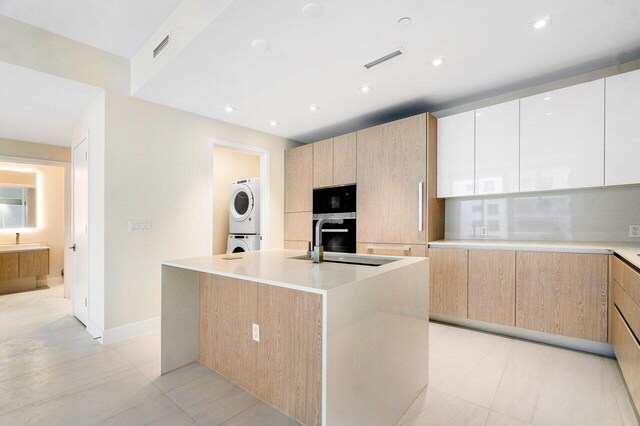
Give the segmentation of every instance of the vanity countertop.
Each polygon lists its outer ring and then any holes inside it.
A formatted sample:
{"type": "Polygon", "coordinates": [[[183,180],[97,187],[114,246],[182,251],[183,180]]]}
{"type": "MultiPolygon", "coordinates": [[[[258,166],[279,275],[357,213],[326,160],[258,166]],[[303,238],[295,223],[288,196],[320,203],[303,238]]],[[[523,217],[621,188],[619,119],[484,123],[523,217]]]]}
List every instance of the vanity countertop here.
{"type": "MultiPolygon", "coordinates": [[[[340,254],[354,259],[371,258],[391,259],[395,261],[379,266],[371,266],[329,262],[315,264],[309,260],[295,259],[307,253],[295,250],[262,250],[251,252],[219,255],[168,261],[162,262],[163,265],[230,277],[300,290],[324,294],[328,291],[346,284],[366,279],[425,260],[421,258],[340,254]]],[[[332,253],[325,253],[326,257],[332,253]]]]}
{"type": "Polygon", "coordinates": [[[578,242],[556,241],[527,241],[483,240],[441,240],[428,243],[430,248],[448,248],[471,249],[503,250],[526,251],[555,252],[583,253],[588,254],[617,254],[635,267],[640,268],[640,243],[606,242],[578,242]]]}
{"type": "Polygon", "coordinates": [[[29,251],[33,251],[46,250],[50,249],[48,246],[35,243],[26,243],[22,244],[15,245],[17,244],[0,245],[0,253],[7,253],[29,251]]]}

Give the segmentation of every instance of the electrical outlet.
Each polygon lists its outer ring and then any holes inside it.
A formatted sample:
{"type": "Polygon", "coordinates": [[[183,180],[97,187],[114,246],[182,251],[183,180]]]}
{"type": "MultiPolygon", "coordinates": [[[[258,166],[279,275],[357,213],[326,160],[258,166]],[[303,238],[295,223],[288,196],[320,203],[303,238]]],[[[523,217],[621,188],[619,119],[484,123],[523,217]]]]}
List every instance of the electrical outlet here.
{"type": "Polygon", "coordinates": [[[253,324],[252,328],[252,332],[253,340],[257,342],[261,341],[260,340],[260,336],[259,325],[257,324],[253,324]]]}
{"type": "Polygon", "coordinates": [[[488,228],[486,226],[482,226],[481,228],[480,226],[480,235],[483,236],[488,236],[488,228]]]}
{"type": "Polygon", "coordinates": [[[640,238],[640,225],[630,225],[629,228],[629,237],[636,238],[640,238]]]}

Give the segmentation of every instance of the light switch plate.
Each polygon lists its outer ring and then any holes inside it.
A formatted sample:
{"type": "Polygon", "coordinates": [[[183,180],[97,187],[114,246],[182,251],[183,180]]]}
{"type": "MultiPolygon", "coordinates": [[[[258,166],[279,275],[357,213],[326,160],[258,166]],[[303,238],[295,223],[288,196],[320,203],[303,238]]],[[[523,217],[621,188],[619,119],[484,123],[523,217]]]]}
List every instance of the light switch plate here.
{"type": "Polygon", "coordinates": [[[261,341],[260,340],[260,336],[259,325],[257,324],[253,324],[252,328],[252,332],[253,340],[257,342],[261,341]]]}
{"type": "Polygon", "coordinates": [[[640,238],[640,225],[630,225],[629,228],[629,237],[636,238],[640,238]]]}
{"type": "Polygon", "coordinates": [[[135,221],[129,221],[128,224],[128,231],[131,232],[148,232],[152,229],[150,220],[139,220],[135,221]]]}
{"type": "Polygon", "coordinates": [[[488,227],[484,226],[482,227],[480,227],[480,235],[483,236],[488,236],[488,227]]]}

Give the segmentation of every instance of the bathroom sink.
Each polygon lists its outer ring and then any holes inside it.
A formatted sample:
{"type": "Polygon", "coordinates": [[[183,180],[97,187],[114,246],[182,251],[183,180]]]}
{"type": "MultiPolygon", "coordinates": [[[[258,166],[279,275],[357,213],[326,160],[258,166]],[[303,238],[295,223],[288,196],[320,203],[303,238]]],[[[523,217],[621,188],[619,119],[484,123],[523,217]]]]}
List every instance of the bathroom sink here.
{"type": "MultiPolygon", "coordinates": [[[[363,256],[341,256],[326,254],[325,253],[323,262],[330,263],[337,263],[364,266],[373,266],[375,267],[384,265],[396,261],[397,259],[375,257],[363,256]]],[[[292,257],[289,259],[302,260],[313,262],[311,258],[305,255],[292,257]]]]}

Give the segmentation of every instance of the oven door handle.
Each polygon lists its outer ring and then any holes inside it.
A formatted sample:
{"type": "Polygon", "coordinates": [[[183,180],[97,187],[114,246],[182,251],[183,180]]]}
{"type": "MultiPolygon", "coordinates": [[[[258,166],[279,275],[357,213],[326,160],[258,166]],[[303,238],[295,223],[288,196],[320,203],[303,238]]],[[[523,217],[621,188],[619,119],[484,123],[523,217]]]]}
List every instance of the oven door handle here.
{"type": "Polygon", "coordinates": [[[349,229],[343,228],[337,229],[333,229],[327,228],[329,229],[322,229],[321,233],[322,232],[325,233],[329,232],[338,233],[345,233],[349,232],[349,229]]]}

